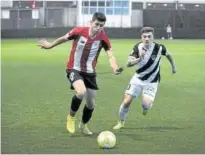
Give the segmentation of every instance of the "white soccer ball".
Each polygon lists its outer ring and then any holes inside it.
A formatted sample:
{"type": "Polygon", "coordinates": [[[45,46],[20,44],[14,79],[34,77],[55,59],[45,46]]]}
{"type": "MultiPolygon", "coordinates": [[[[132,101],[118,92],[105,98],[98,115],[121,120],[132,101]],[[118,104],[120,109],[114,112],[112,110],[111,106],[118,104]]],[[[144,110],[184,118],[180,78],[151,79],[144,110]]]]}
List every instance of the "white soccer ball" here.
{"type": "Polygon", "coordinates": [[[113,133],[109,131],[104,131],[100,133],[97,138],[98,146],[99,144],[100,148],[106,149],[110,149],[115,147],[116,143],[116,138],[114,134],[115,133],[113,133]]]}

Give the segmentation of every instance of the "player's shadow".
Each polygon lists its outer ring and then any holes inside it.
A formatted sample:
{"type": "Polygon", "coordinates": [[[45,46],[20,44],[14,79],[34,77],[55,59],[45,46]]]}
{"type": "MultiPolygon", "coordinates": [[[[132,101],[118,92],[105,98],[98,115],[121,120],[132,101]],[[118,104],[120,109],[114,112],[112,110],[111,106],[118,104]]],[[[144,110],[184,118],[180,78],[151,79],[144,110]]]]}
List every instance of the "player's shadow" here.
{"type": "Polygon", "coordinates": [[[74,138],[87,137],[91,138],[95,138],[101,133],[99,132],[93,132],[93,134],[91,135],[86,135],[82,133],[82,132],[77,130],[74,134],[67,133],[69,132],[67,130],[63,130],[62,133],[67,134],[67,136],[74,138]]]}
{"type": "Polygon", "coordinates": [[[129,137],[131,139],[141,141],[145,141],[147,140],[143,137],[145,136],[140,135],[136,135],[136,131],[139,130],[144,131],[159,132],[164,132],[172,130],[180,130],[184,128],[175,127],[161,126],[148,126],[146,127],[140,127],[136,128],[132,127],[126,127],[121,130],[120,129],[117,133],[116,131],[116,134],[120,134],[118,135],[129,137]],[[127,130],[132,130],[132,131],[128,133],[124,131],[126,131],[127,130]]]}
{"type": "Polygon", "coordinates": [[[139,135],[135,133],[127,133],[123,132],[118,135],[122,136],[129,137],[129,139],[140,141],[146,141],[142,135],[139,135]]]}
{"type": "Polygon", "coordinates": [[[149,126],[145,127],[133,128],[129,128],[129,127],[125,129],[136,130],[142,130],[149,131],[160,132],[164,132],[172,130],[180,130],[183,128],[175,127],[161,126],[149,126]]]}

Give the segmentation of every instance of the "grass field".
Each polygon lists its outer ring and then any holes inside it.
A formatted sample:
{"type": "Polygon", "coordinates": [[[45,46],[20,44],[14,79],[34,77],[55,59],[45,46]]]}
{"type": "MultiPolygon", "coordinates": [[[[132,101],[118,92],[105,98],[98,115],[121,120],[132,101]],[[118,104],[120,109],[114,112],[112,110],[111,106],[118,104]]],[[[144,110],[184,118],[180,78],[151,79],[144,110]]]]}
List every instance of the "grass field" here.
{"type": "MultiPolygon", "coordinates": [[[[83,136],[77,129],[77,133],[71,136],[66,130],[66,118],[70,104],[71,99],[74,93],[70,90],[70,86],[66,78],[65,67],[69,52],[71,47],[70,43],[63,44],[47,52],[36,47],[37,40],[2,40],[2,93],[1,116],[2,120],[1,135],[1,141],[2,153],[16,153],[21,154],[25,153],[60,154],[103,154],[125,153],[128,154],[160,153],[167,154],[180,154],[182,153],[189,154],[205,153],[205,40],[158,40],[158,42],[163,43],[174,56],[177,66],[177,74],[172,76],[170,64],[165,58],[162,59],[161,68],[162,79],[153,108],[149,112],[147,116],[143,117],[140,103],[140,99],[136,99],[132,104],[125,129],[116,132],[111,129],[117,122],[119,105],[121,104],[124,92],[130,79],[134,72],[134,68],[125,69],[122,75],[112,75],[107,58],[103,50],[100,56],[97,68],[98,72],[98,84],[100,88],[98,92],[96,106],[92,119],[90,123],[90,128],[96,133],[90,137],[83,136]],[[114,132],[117,138],[117,143],[116,148],[108,150],[99,149],[96,140],[97,134],[104,130],[109,130],[114,132]]],[[[136,43],[136,40],[112,40],[112,42],[116,57],[120,66],[124,65],[133,45],[136,43]]],[[[82,108],[81,108],[77,116],[76,125],[80,121],[82,108]]]]}

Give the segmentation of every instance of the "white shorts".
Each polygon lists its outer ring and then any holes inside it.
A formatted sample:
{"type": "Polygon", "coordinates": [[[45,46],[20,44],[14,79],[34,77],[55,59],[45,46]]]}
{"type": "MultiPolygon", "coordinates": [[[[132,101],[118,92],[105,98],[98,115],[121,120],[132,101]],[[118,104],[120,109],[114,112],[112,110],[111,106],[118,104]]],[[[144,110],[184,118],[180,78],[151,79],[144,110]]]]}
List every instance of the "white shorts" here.
{"type": "Polygon", "coordinates": [[[125,92],[125,93],[130,95],[134,97],[138,97],[142,92],[142,96],[145,97],[151,98],[149,99],[153,101],[154,101],[158,86],[158,82],[154,83],[152,83],[140,80],[137,76],[136,74],[135,74],[130,81],[130,82],[125,92]]]}

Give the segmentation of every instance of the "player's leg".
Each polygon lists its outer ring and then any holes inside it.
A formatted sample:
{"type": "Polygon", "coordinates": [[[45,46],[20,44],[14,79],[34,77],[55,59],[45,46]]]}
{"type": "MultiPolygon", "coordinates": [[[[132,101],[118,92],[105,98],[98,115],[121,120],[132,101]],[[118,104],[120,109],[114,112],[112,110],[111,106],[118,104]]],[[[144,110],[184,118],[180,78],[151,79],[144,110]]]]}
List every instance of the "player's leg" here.
{"type": "Polygon", "coordinates": [[[67,117],[67,129],[70,133],[74,133],[75,131],[75,115],[79,108],[83,98],[84,98],[84,97],[86,93],[86,89],[83,79],[79,73],[74,71],[69,71],[71,72],[67,72],[67,76],[69,80],[71,83],[72,87],[76,92],[76,93],[73,97],[71,103],[69,115],[67,117]]]}
{"type": "Polygon", "coordinates": [[[129,111],[129,108],[131,104],[134,97],[132,95],[128,94],[125,93],[123,102],[122,103],[120,106],[119,111],[119,119],[117,125],[114,126],[113,129],[117,130],[124,127],[125,121],[129,111]]]}
{"type": "Polygon", "coordinates": [[[83,110],[82,121],[79,126],[82,132],[87,135],[91,135],[92,133],[88,128],[87,124],[91,118],[92,116],[93,110],[94,112],[94,107],[95,101],[94,101],[96,94],[96,90],[98,90],[98,88],[96,80],[96,76],[94,75],[85,75],[84,78],[84,82],[87,89],[86,96],[86,100],[87,102],[83,110]]]}
{"type": "Polygon", "coordinates": [[[148,83],[143,86],[142,97],[142,101],[143,115],[146,115],[149,109],[152,109],[150,108],[154,105],[153,104],[157,90],[158,86],[158,83],[148,83]]]}
{"type": "Polygon", "coordinates": [[[86,95],[86,88],[83,80],[82,79],[78,79],[80,80],[75,81],[72,85],[76,93],[73,97],[72,99],[70,111],[70,115],[74,117],[79,108],[81,103],[83,99],[86,95]]]}
{"type": "Polygon", "coordinates": [[[87,135],[91,135],[93,134],[89,129],[87,125],[87,124],[91,118],[92,116],[93,110],[94,112],[95,102],[96,90],[91,89],[87,89],[86,97],[86,101],[87,101],[85,105],[83,110],[82,121],[79,125],[79,127],[82,131],[83,133],[87,135]]]}
{"type": "Polygon", "coordinates": [[[172,32],[170,32],[170,39],[173,39],[172,34],[172,32]]]}
{"type": "Polygon", "coordinates": [[[134,76],[134,78],[132,78],[125,93],[124,99],[121,105],[120,104],[119,113],[119,120],[117,125],[113,127],[113,129],[117,129],[116,130],[124,127],[124,124],[129,111],[129,106],[130,108],[131,103],[134,98],[139,96],[141,92],[142,88],[141,87],[141,81],[134,76]]]}

